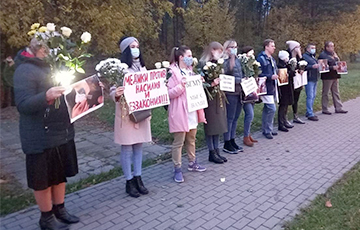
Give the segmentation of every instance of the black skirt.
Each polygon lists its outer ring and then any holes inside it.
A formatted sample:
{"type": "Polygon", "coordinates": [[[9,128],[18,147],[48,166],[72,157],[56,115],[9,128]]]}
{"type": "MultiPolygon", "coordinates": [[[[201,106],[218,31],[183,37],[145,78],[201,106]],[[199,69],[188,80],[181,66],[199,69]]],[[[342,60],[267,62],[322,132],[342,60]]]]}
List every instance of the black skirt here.
{"type": "Polygon", "coordinates": [[[67,143],[50,149],[45,149],[43,153],[37,154],[26,154],[26,166],[28,187],[37,191],[46,189],[51,186],[61,184],[59,183],[67,182],[66,177],[70,177],[76,175],[78,172],[77,156],[76,151],[74,140],[72,140],[67,143]]]}

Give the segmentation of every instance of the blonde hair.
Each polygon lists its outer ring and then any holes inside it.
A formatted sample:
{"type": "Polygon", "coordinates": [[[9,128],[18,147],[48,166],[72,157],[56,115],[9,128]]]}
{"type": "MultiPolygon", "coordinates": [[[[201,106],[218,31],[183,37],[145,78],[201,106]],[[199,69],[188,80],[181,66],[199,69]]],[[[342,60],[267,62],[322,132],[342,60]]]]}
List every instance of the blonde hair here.
{"type": "MultiPolygon", "coordinates": [[[[231,39],[229,40],[228,40],[224,43],[223,48],[224,46],[224,50],[225,50],[231,45],[234,43],[237,43],[235,40],[231,39]]],[[[224,57],[222,58],[226,59],[230,57],[228,55],[227,52],[224,52],[224,57]]]]}
{"type": "Polygon", "coordinates": [[[204,62],[205,63],[209,61],[213,56],[212,55],[212,50],[221,49],[223,51],[224,51],[224,47],[218,42],[214,41],[210,43],[205,49],[200,59],[200,62],[204,62]]]}

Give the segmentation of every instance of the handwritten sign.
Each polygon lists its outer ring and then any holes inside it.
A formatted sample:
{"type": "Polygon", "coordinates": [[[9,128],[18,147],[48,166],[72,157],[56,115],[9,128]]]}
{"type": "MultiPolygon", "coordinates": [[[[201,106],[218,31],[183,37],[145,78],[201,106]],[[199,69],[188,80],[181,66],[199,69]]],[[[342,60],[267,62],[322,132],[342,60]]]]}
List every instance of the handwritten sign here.
{"type": "Polygon", "coordinates": [[[201,109],[207,108],[208,104],[204,89],[203,88],[202,79],[200,75],[195,75],[193,76],[187,76],[186,79],[186,83],[185,88],[186,86],[186,92],[188,108],[188,112],[192,112],[201,109]]]}
{"type": "Polygon", "coordinates": [[[258,86],[256,82],[255,78],[251,77],[247,79],[242,79],[241,83],[242,89],[245,95],[246,96],[255,91],[256,92],[258,88],[258,86]]]}
{"type": "Polygon", "coordinates": [[[167,105],[170,103],[167,87],[165,83],[166,77],[166,69],[157,69],[153,70],[131,73],[129,73],[124,76],[123,84],[125,88],[124,93],[129,109],[130,115],[132,112],[145,110],[167,105]]]}
{"type": "Polygon", "coordinates": [[[220,90],[230,92],[235,92],[235,77],[233,76],[222,74],[221,73],[219,77],[220,79],[220,90]]]}

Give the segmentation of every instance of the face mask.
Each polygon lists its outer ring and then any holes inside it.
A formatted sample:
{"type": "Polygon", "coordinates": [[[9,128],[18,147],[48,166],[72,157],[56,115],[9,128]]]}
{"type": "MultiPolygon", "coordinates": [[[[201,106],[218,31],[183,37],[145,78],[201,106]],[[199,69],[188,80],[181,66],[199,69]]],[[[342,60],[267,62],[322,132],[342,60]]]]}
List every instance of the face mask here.
{"type": "Polygon", "coordinates": [[[131,48],[131,53],[133,58],[138,58],[140,54],[140,52],[139,48],[131,48]]]}
{"type": "Polygon", "coordinates": [[[236,55],[237,53],[237,48],[233,48],[231,49],[230,50],[230,51],[232,55],[236,55]]]}
{"type": "Polygon", "coordinates": [[[193,63],[193,58],[191,57],[184,57],[183,61],[189,68],[193,63]]]}
{"type": "Polygon", "coordinates": [[[315,54],[316,53],[316,49],[311,49],[310,52],[311,54],[315,54]]]}

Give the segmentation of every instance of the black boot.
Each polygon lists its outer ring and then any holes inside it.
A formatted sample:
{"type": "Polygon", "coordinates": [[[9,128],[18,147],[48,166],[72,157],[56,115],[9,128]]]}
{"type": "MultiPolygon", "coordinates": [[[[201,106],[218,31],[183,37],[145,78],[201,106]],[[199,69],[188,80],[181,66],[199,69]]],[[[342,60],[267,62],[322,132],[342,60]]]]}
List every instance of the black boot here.
{"type": "Polygon", "coordinates": [[[70,214],[68,212],[64,206],[64,202],[63,204],[53,205],[53,212],[56,218],[65,223],[68,224],[78,223],[80,220],[78,217],[70,214]]]}
{"type": "Polygon", "coordinates": [[[133,177],[131,180],[127,180],[126,183],[126,193],[127,193],[132,197],[136,197],[136,198],[140,196],[139,192],[137,190],[135,185],[135,181],[133,177]]]}
{"type": "Polygon", "coordinates": [[[233,147],[239,152],[243,152],[243,148],[237,145],[235,141],[235,139],[231,139],[230,142],[233,147]]]}
{"type": "Polygon", "coordinates": [[[148,189],[144,187],[144,185],[142,181],[141,176],[134,176],[135,183],[136,189],[137,189],[139,193],[144,195],[149,193],[148,189]]]}
{"type": "Polygon", "coordinates": [[[209,161],[212,162],[219,164],[221,164],[225,162],[220,158],[219,157],[216,152],[215,150],[210,150],[209,153],[209,161]]]}
{"type": "Polygon", "coordinates": [[[218,147],[216,150],[215,148],[216,154],[217,156],[225,162],[227,162],[227,158],[220,155],[220,151],[218,147]]]}
{"type": "Polygon", "coordinates": [[[69,230],[69,226],[67,224],[63,223],[56,219],[55,215],[53,214],[49,215],[51,216],[45,217],[41,216],[39,223],[41,230],[69,230]]]}
{"type": "Polygon", "coordinates": [[[282,126],[278,126],[278,130],[280,131],[287,132],[289,131],[285,126],[281,125],[282,126]]]}
{"type": "Polygon", "coordinates": [[[225,141],[224,144],[223,151],[231,154],[236,154],[239,152],[231,145],[230,141],[225,141]]]}

